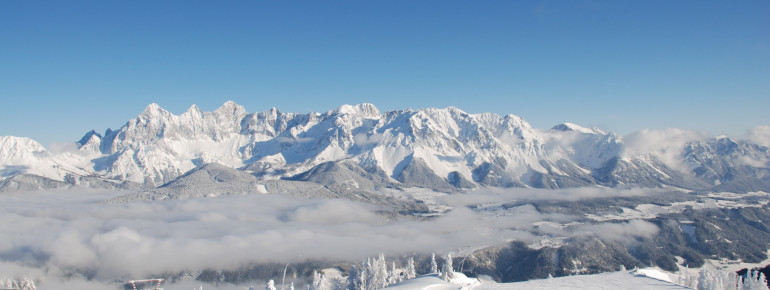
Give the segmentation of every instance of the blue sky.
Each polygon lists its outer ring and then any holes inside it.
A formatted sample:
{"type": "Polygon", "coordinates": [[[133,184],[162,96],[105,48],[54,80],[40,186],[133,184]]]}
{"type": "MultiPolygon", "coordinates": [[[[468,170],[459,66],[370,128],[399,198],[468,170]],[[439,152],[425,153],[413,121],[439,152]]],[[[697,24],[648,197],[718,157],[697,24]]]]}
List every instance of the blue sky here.
{"type": "Polygon", "coordinates": [[[490,112],[519,115],[539,129],[567,121],[626,134],[644,128],[678,128],[739,136],[753,126],[770,122],[770,1],[252,1],[31,1],[0,1],[0,135],[28,136],[43,143],[75,141],[90,129],[118,128],[154,101],[177,115],[194,103],[207,112],[232,99],[253,113],[275,107],[287,112],[323,112],[343,104],[371,102],[383,111],[395,109],[456,106],[470,113],[490,112]]]}

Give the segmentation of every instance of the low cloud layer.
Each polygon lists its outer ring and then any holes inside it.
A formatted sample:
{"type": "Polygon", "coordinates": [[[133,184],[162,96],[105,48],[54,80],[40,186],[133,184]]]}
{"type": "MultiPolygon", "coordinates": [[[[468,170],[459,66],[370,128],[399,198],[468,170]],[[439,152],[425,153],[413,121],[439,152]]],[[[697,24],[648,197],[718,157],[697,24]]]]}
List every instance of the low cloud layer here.
{"type": "Polygon", "coordinates": [[[482,228],[489,220],[462,207],[434,220],[393,222],[375,214],[371,205],[342,200],[304,200],[275,195],[252,196],[112,205],[97,204],[103,196],[56,192],[57,193],[13,194],[3,197],[0,232],[5,239],[0,240],[0,259],[9,263],[61,273],[76,271],[86,276],[108,281],[117,277],[144,277],[153,273],[213,268],[232,268],[256,261],[289,261],[310,258],[331,258],[356,260],[379,252],[398,253],[409,251],[444,251],[470,244],[503,242],[515,231],[503,229],[482,234],[474,228],[482,228]]]}
{"type": "MultiPolygon", "coordinates": [[[[531,205],[524,205],[497,212],[468,209],[467,204],[539,197],[568,200],[579,198],[638,195],[643,192],[617,190],[612,191],[576,189],[570,193],[565,191],[542,191],[478,192],[474,194],[450,195],[437,199],[455,208],[438,218],[427,220],[405,219],[394,221],[375,214],[375,206],[343,200],[308,200],[276,195],[263,195],[107,205],[97,203],[118,193],[47,192],[43,193],[7,193],[0,197],[0,233],[4,238],[0,242],[0,275],[44,277],[50,281],[73,275],[103,283],[122,278],[145,278],[150,275],[165,272],[192,271],[207,268],[232,269],[254,262],[288,262],[313,258],[327,258],[356,260],[381,252],[392,255],[415,252],[442,252],[496,245],[512,240],[535,242],[538,238],[533,223],[543,221],[561,224],[575,221],[577,217],[561,214],[543,214],[531,205]]],[[[655,233],[655,225],[644,222],[630,222],[626,224],[567,229],[554,228],[547,234],[570,235],[583,231],[601,232],[605,237],[619,239],[655,233]]]]}
{"type": "Polygon", "coordinates": [[[619,188],[586,187],[582,188],[556,189],[514,188],[487,188],[474,191],[469,194],[461,194],[446,196],[439,198],[440,202],[453,206],[463,206],[490,203],[502,203],[514,201],[536,201],[541,200],[574,201],[601,198],[624,197],[631,197],[653,195],[671,191],[671,189],[653,188],[629,188],[625,189],[619,188]]]}
{"type": "Polygon", "coordinates": [[[578,225],[573,228],[573,232],[580,234],[596,234],[605,239],[621,241],[628,244],[635,242],[635,238],[651,238],[659,232],[659,229],[656,225],[646,221],[640,220],[632,220],[624,223],[610,223],[596,224],[578,225]]]}

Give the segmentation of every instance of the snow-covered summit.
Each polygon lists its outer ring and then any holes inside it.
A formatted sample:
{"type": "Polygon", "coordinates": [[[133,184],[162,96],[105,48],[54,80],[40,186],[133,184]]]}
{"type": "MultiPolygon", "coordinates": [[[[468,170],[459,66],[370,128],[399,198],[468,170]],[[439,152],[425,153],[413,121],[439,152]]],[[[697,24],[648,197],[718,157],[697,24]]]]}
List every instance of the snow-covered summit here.
{"type": "Polygon", "coordinates": [[[376,106],[370,103],[363,103],[356,105],[343,105],[335,109],[328,111],[326,115],[348,114],[357,115],[368,118],[380,118],[380,111],[376,107],[376,106]]]}
{"type": "Polygon", "coordinates": [[[25,137],[4,136],[0,136],[0,180],[11,177],[22,175],[30,175],[47,180],[64,181],[66,176],[75,175],[87,175],[90,171],[79,169],[80,156],[69,152],[54,154],[45,148],[38,142],[25,137]]]}
{"type": "Polygon", "coordinates": [[[36,162],[50,157],[50,153],[41,144],[36,141],[26,137],[4,136],[0,136],[0,164],[23,164],[31,162],[36,162]]]}

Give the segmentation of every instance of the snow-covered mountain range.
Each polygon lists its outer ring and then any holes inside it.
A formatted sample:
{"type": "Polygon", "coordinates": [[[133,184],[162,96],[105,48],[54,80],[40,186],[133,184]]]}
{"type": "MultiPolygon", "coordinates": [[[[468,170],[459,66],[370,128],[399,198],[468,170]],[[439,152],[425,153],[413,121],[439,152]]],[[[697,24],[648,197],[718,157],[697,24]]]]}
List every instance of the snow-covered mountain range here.
{"type": "Polygon", "coordinates": [[[324,184],[347,184],[352,187],[424,187],[442,191],[480,187],[512,187],[563,188],[593,186],[639,186],[648,187],[671,186],[695,190],[714,190],[737,191],[770,190],[770,150],[753,142],[722,137],[708,137],[682,131],[670,131],[662,138],[660,132],[643,131],[624,137],[596,129],[565,123],[546,130],[535,129],[521,118],[513,115],[469,114],[457,108],[406,110],[380,112],[373,104],[345,105],[324,113],[284,113],[275,108],[259,113],[248,113],[242,106],[230,101],[212,112],[204,112],[194,105],[183,114],[175,115],[152,103],[139,115],[115,131],[108,129],[103,135],[91,130],[67,151],[53,153],[34,140],[10,136],[0,137],[0,190],[34,190],[77,186],[95,188],[155,188],[186,176],[193,169],[212,163],[250,174],[260,183],[275,180],[309,181],[324,184]]]}

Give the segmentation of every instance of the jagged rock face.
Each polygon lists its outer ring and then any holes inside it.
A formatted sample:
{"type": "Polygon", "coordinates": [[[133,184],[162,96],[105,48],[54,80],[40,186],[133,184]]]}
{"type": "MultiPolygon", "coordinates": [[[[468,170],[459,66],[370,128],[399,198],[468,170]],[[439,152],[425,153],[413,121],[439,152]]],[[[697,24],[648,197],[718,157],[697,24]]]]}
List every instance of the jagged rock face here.
{"type": "Polygon", "coordinates": [[[201,165],[215,163],[250,173],[261,179],[291,178],[326,183],[341,177],[330,178],[331,171],[314,167],[327,163],[344,163],[348,176],[361,186],[370,187],[363,179],[372,178],[384,179],[379,184],[425,187],[443,191],[481,186],[557,188],[592,186],[655,186],[669,185],[700,190],[760,190],[770,188],[770,154],[767,147],[727,138],[696,140],[681,148],[676,166],[655,152],[642,152],[635,155],[624,154],[624,142],[618,135],[567,123],[558,125],[549,130],[537,130],[515,115],[469,114],[457,108],[408,110],[381,112],[372,104],[346,105],[324,113],[284,113],[275,108],[259,113],[247,113],[243,107],[232,102],[228,102],[214,112],[204,112],[194,105],[182,115],[175,115],[152,103],[137,117],[115,131],[109,130],[102,134],[91,131],[75,144],[78,150],[64,154],[52,154],[32,140],[10,137],[0,138],[0,179],[21,174],[31,174],[66,183],[67,176],[86,176],[110,182],[132,182],[153,188],[168,183],[201,165]]]}

